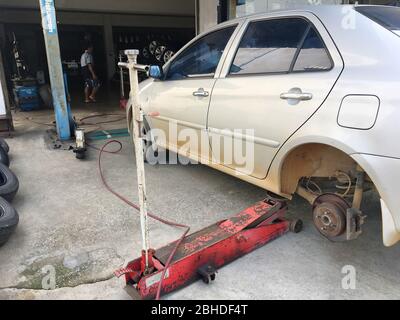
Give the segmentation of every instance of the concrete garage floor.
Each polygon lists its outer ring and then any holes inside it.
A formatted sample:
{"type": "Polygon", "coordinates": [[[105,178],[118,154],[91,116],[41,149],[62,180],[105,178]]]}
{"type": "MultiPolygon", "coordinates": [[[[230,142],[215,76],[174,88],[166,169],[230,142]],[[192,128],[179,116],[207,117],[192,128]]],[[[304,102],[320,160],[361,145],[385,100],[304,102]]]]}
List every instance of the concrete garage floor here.
{"type": "MultiPolygon", "coordinates": [[[[20,190],[13,203],[20,215],[20,223],[16,232],[7,244],[0,249],[0,299],[129,299],[123,288],[123,281],[114,278],[112,272],[140,253],[139,215],[107,191],[100,182],[97,166],[98,151],[90,149],[86,161],[77,161],[72,152],[49,150],[44,143],[44,127],[24,119],[28,116],[43,123],[52,120],[51,110],[30,113],[17,113],[15,117],[16,130],[15,137],[7,140],[10,144],[11,168],[20,179],[20,190]],[[56,290],[41,290],[46,270],[56,270],[56,290]]],[[[312,225],[310,208],[304,200],[297,198],[290,203],[290,215],[303,219],[306,224],[301,234],[289,234],[219,270],[216,281],[208,286],[201,281],[165,297],[169,299],[392,299],[400,298],[400,246],[386,248],[382,245],[379,198],[369,193],[364,204],[365,213],[369,215],[362,238],[349,243],[333,243],[321,237],[312,225]],[[346,265],[355,266],[357,273],[356,290],[342,290],[342,268],[346,265]]],[[[192,232],[240,211],[265,197],[264,190],[201,165],[174,165],[152,166],[146,165],[150,209],[164,217],[192,225],[192,232]]],[[[135,169],[131,144],[129,138],[123,138],[123,151],[118,155],[106,155],[104,159],[105,174],[113,188],[136,201],[135,169]]],[[[177,238],[182,231],[151,222],[152,247],[158,247],[177,238]]],[[[93,111],[105,111],[107,106],[86,106],[75,111],[75,115],[84,116],[93,111]]],[[[120,128],[126,126],[123,121],[113,125],[120,128]]],[[[115,107],[113,112],[121,112],[115,107]]]]}

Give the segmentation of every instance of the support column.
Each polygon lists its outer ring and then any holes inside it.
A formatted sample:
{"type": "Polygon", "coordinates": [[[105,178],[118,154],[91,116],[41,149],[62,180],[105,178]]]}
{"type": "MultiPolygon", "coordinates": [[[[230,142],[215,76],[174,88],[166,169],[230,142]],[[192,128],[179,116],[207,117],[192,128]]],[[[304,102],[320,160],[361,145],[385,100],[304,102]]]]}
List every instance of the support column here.
{"type": "Polygon", "coordinates": [[[218,8],[219,0],[200,0],[198,2],[197,15],[196,19],[198,22],[198,33],[201,33],[214,26],[218,24],[218,8]]]}
{"type": "Polygon", "coordinates": [[[112,79],[116,71],[116,62],[114,49],[113,32],[112,27],[111,20],[109,15],[106,15],[104,19],[104,36],[105,46],[106,56],[107,70],[107,74],[108,80],[112,79]]]}
{"type": "Polygon", "coordinates": [[[63,141],[71,139],[71,134],[69,118],[69,113],[65,89],[60,50],[55,9],[54,0],[39,0],[42,20],[42,24],[45,42],[48,65],[50,81],[54,107],[56,123],[58,138],[63,141]]]}

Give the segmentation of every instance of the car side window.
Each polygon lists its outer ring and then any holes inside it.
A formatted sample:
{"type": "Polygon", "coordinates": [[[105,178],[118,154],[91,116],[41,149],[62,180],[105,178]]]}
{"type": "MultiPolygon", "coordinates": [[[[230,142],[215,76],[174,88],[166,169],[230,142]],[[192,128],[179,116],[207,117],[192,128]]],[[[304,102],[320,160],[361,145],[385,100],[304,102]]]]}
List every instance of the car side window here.
{"type": "Polygon", "coordinates": [[[178,80],[196,77],[208,76],[213,77],[221,57],[230,38],[235,30],[236,26],[231,26],[208,34],[198,40],[184,51],[176,58],[171,63],[166,74],[165,80],[178,80]]]}
{"type": "Polygon", "coordinates": [[[280,19],[273,19],[254,22],[250,23],[240,43],[233,63],[230,70],[230,74],[243,74],[274,73],[289,72],[294,57],[307,29],[309,24],[306,20],[299,18],[284,18],[280,19]]]}
{"type": "Polygon", "coordinates": [[[332,62],[325,46],[322,40],[317,32],[314,27],[311,27],[308,32],[300,51],[295,64],[293,71],[299,72],[304,71],[319,71],[328,70],[332,68],[332,62]]]}

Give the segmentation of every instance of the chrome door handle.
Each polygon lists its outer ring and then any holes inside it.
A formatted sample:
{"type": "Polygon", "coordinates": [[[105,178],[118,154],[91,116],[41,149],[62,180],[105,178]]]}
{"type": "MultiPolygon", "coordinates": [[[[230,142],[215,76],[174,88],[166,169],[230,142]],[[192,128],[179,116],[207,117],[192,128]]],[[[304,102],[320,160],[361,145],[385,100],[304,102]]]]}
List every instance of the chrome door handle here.
{"type": "Polygon", "coordinates": [[[314,96],[310,93],[288,92],[286,93],[282,93],[280,96],[281,99],[286,100],[291,100],[306,101],[311,100],[313,97],[314,96]]]}
{"type": "Polygon", "coordinates": [[[193,96],[198,97],[207,97],[209,96],[209,92],[204,90],[203,88],[199,88],[197,91],[193,92],[193,96]]]}

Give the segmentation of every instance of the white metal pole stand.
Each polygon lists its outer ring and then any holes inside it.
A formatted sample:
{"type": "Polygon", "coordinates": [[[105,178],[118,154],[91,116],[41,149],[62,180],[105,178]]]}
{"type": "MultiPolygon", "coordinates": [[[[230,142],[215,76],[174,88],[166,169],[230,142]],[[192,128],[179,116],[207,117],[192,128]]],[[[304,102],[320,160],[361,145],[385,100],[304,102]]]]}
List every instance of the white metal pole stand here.
{"type": "MultiPolygon", "coordinates": [[[[142,134],[142,129],[144,117],[139,98],[139,82],[138,71],[147,72],[149,68],[148,66],[137,64],[137,58],[140,52],[137,50],[127,50],[124,52],[128,58],[128,63],[119,63],[120,67],[128,68],[129,72],[131,89],[130,94],[130,102],[132,105],[132,115],[133,129],[132,136],[135,148],[136,163],[137,169],[138,195],[139,199],[142,242],[142,265],[143,274],[148,274],[152,272],[153,265],[152,258],[154,250],[150,250],[147,203],[145,178],[144,157],[144,140],[142,134]]],[[[127,106],[129,109],[130,105],[127,106]]]]}

